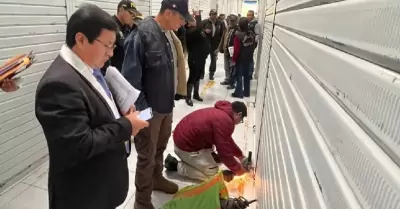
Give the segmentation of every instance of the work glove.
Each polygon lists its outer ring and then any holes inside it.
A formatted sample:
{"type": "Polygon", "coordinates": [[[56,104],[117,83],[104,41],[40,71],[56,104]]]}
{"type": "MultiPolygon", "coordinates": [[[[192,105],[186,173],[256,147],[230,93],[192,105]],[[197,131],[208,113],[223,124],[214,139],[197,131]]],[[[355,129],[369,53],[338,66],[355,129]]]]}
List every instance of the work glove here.
{"type": "Polygon", "coordinates": [[[229,183],[231,181],[232,181],[235,175],[232,171],[228,170],[223,170],[222,173],[224,177],[224,180],[229,183]]]}
{"type": "Polygon", "coordinates": [[[245,157],[241,160],[241,164],[245,170],[249,172],[253,167],[253,165],[251,161],[248,161],[250,160],[246,157],[245,157]]]}

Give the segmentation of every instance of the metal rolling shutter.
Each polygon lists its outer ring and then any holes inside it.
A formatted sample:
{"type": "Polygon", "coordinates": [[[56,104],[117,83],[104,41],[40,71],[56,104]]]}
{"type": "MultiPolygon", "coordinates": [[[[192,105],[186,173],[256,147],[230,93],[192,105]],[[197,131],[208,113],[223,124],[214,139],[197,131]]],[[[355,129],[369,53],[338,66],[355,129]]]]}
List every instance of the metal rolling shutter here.
{"type": "Polygon", "coordinates": [[[151,0],[151,14],[152,16],[156,16],[159,12],[161,7],[161,4],[162,0],[151,0]]]}
{"type": "Polygon", "coordinates": [[[34,101],[35,93],[38,82],[55,57],[59,55],[59,50],[64,42],[67,18],[65,0],[0,0],[0,64],[3,64],[6,60],[15,55],[23,53],[27,53],[32,50],[36,53],[37,62],[28,70],[21,73],[24,79],[22,88],[15,92],[11,93],[0,93],[0,188],[38,161],[46,156],[48,151],[46,142],[40,126],[36,119],[34,112],[34,101]]]}
{"type": "MultiPolygon", "coordinates": [[[[78,7],[83,3],[89,3],[94,4],[98,6],[106,11],[111,15],[115,15],[117,12],[117,7],[120,0],[102,0],[98,1],[92,0],[76,0],[76,7],[78,7]]],[[[137,5],[137,9],[144,15],[142,16],[148,16],[150,13],[150,0],[136,0],[133,2],[137,5]]],[[[73,1],[75,0],[71,0],[69,1],[73,1]]]]}
{"type": "Polygon", "coordinates": [[[211,1],[209,0],[199,0],[199,9],[204,11],[202,12],[203,16],[206,17],[206,16],[203,15],[205,15],[209,16],[208,15],[211,9],[211,1]]]}
{"type": "MultiPolygon", "coordinates": [[[[189,11],[192,11],[192,9],[200,9],[200,7],[199,0],[189,0],[189,11]]],[[[204,11],[202,14],[202,18],[204,15],[204,11]]]]}
{"type": "MultiPolygon", "coordinates": [[[[261,53],[258,90],[256,104],[259,127],[257,136],[260,138],[257,167],[258,183],[262,185],[258,191],[259,207],[264,209],[307,208],[329,208],[334,209],[381,208],[400,209],[400,103],[399,62],[400,54],[398,33],[400,9],[400,2],[393,0],[336,1],[316,0],[303,1],[281,0],[276,6],[277,14],[267,14],[264,29],[263,49],[261,53]],[[272,43],[270,57],[268,49],[272,43]]],[[[259,6],[265,10],[275,5],[275,1],[268,1],[259,6]]]]}

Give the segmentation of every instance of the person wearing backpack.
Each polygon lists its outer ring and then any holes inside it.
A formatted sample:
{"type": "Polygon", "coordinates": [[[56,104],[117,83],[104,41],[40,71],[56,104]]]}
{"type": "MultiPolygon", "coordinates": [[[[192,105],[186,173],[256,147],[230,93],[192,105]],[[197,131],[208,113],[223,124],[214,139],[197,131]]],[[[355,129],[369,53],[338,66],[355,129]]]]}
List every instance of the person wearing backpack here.
{"type": "MultiPolygon", "coordinates": [[[[249,30],[253,32],[255,35],[255,48],[257,47],[259,40],[260,42],[261,34],[261,30],[260,25],[256,19],[255,18],[255,13],[253,10],[249,10],[247,13],[247,17],[249,21],[249,30]]],[[[253,56],[252,65],[252,66],[249,73],[250,73],[250,78],[251,80],[253,75],[254,69],[254,58],[253,56]]]]}
{"type": "Polygon", "coordinates": [[[252,65],[253,59],[253,55],[255,48],[255,34],[249,30],[249,20],[243,16],[239,21],[239,29],[236,33],[234,40],[234,47],[232,61],[232,65],[236,67],[236,87],[234,93],[232,93],[232,96],[237,98],[250,97],[250,82],[251,78],[250,73],[252,65]]]}

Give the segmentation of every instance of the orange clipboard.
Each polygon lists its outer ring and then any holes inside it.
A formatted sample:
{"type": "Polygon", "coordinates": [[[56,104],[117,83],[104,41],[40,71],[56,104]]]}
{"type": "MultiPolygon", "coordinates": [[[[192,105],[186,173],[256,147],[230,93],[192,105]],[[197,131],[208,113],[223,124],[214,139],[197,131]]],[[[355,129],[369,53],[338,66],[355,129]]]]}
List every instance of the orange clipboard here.
{"type": "Polygon", "coordinates": [[[0,81],[1,81],[8,78],[12,78],[16,75],[22,72],[32,65],[34,60],[34,57],[31,51],[29,54],[26,54],[18,55],[10,59],[4,64],[0,67],[0,69],[5,69],[5,73],[4,71],[0,76],[0,81]]]}

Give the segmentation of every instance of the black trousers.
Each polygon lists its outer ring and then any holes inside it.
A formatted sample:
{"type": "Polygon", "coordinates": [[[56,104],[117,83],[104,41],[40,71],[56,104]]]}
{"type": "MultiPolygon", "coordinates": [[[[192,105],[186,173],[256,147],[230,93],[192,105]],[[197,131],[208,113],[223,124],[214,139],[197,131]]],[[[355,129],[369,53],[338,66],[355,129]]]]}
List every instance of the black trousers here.
{"type": "Polygon", "coordinates": [[[188,84],[193,84],[193,85],[200,80],[201,77],[204,72],[205,65],[206,61],[206,58],[203,56],[189,53],[188,58],[189,73],[188,84]]]}
{"type": "Polygon", "coordinates": [[[218,47],[218,43],[216,43],[212,42],[210,45],[210,50],[209,54],[211,61],[209,68],[209,72],[210,76],[214,76],[214,75],[216,71],[216,63],[217,57],[218,55],[214,52],[216,51],[218,47]]]}

